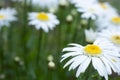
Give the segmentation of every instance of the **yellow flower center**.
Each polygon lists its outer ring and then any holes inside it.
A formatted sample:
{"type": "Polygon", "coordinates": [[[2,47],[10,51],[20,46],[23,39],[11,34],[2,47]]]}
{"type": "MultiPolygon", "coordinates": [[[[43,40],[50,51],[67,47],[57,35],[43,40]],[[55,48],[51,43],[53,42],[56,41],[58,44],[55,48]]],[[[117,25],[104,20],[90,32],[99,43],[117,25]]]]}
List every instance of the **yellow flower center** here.
{"type": "Polygon", "coordinates": [[[101,54],[102,51],[100,47],[96,45],[90,44],[92,45],[88,45],[84,47],[85,54],[86,52],[88,55],[92,55],[93,56],[101,54]]]}
{"type": "Polygon", "coordinates": [[[120,44],[120,35],[115,35],[111,37],[112,42],[116,44],[120,44]]]}
{"type": "Polygon", "coordinates": [[[6,17],[4,15],[0,15],[0,19],[4,19],[6,17]]]}
{"type": "Polygon", "coordinates": [[[117,24],[120,24],[120,17],[113,17],[112,19],[112,23],[113,22],[117,24]]]}
{"type": "Polygon", "coordinates": [[[108,8],[106,4],[102,3],[100,3],[100,5],[103,9],[107,9],[108,8]]]}
{"type": "Polygon", "coordinates": [[[48,15],[42,12],[43,13],[39,13],[37,16],[37,19],[44,21],[50,20],[49,19],[48,15]]]}

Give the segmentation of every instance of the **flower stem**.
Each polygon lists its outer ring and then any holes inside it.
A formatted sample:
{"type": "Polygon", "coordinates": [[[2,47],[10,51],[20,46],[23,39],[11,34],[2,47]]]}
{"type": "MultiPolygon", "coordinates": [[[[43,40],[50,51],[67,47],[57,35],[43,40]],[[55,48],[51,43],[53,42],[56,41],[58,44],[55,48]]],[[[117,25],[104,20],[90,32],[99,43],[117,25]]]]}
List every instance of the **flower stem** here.
{"type": "Polygon", "coordinates": [[[41,30],[39,30],[38,43],[38,45],[37,49],[38,49],[36,57],[36,66],[40,65],[39,64],[40,55],[42,51],[41,47],[42,47],[41,43],[42,45],[42,41],[43,31],[41,30]]]}

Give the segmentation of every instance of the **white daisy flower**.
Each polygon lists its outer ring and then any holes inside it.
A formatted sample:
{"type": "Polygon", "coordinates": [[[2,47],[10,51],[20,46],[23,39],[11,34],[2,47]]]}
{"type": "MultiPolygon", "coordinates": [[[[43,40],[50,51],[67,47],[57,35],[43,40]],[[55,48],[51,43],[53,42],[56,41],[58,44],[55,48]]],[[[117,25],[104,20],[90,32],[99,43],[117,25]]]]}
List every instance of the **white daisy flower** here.
{"type": "MultiPolygon", "coordinates": [[[[38,6],[43,9],[46,8],[51,9],[49,8],[54,8],[58,7],[59,3],[59,0],[31,0],[27,0],[28,5],[30,2],[31,1],[32,5],[38,6]]],[[[24,2],[26,0],[14,0],[12,1],[17,1],[24,2]]]]}
{"type": "Polygon", "coordinates": [[[10,24],[10,22],[15,21],[17,20],[15,16],[16,14],[16,10],[11,8],[3,8],[1,9],[0,10],[0,27],[5,26],[9,26],[10,24]]]}
{"type": "Polygon", "coordinates": [[[89,44],[85,46],[82,46],[78,44],[68,44],[73,47],[70,47],[64,48],[62,52],[66,52],[66,54],[62,55],[62,57],[61,62],[66,59],[71,57],[73,58],[69,60],[64,66],[64,68],[68,66],[69,65],[70,65],[69,70],[75,70],[73,69],[77,68],[76,77],[78,77],[81,73],[85,72],[85,71],[91,62],[92,62],[93,67],[98,71],[99,75],[104,77],[106,79],[104,80],[108,80],[108,75],[111,75],[113,70],[114,72],[119,73],[120,73],[120,58],[119,60],[120,55],[117,49],[111,44],[107,41],[105,41],[102,39],[97,39],[93,44],[89,44]]]}
{"type": "Polygon", "coordinates": [[[37,28],[35,29],[40,29],[41,28],[46,32],[47,32],[50,30],[48,29],[53,30],[54,27],[59,24],[59,21],[55,15],[51,13],[39,12],[31,12],[33,13],[29,13],[29,21],[30,19],[29,25],[33,25],[37,28]]]}
{"type": "Polygon", "coordinates": [[[84,18],[89,19],[90,18],[94,20],[96,19],[99,13],[99,7],[97,7],[95,6],[99,3],[89,3],[85,2],[87,3],[78,4],[76,5],[78,12],[81,12],[82,13],[81,17],[84,18]]]}
{"type": "Polygon", "coordinates": [[[99,33],[99,37],[101,37],[109,41],[111,42],[109,43],[111,43],[118,48],[119,52],[120,50],[120,28],[110,28],[108,29],[103,30],[99,33]]]}
{"type": "Polygon", "coordinates": [[[106,3],[100,3],[95,7],[102,7],[100,8],[99,8],[99,12],[97,20],[96,19],[95,23],[98,29],[99,30],[110,27],[120,26],[120,21],[119,14],[118,14],[116,9],[109,4],[110,3],[104,2],[106,3]]]}
{"type": "Polygon", "coordinates": [[[99,32],[94,31],[92,28],[88,30],[86,28],[85,32],[85,36],[86,42],[92,43],[96,40],[97,36],[97,33],[99,32]]]}
{"type": "Polygon", "coordinates": [[[95,19],[97,18],[97,19],[101,18],[105,18],[106,16],[111,15],[114,13],[114,14],[117,13],[116,9],[112,7],[109,3],[106,2],[102,3],[93,1],[92,3],[88,2],[89,3],[85,2],[76,4],[76,6],[78,9],[78,11],[83,13],[82,16],[84,18],[88,18],[86,19],[90,18],[95,19]]]}
{"type": "Polygon", "coordinates": [[[115,14],[114,14],[107,16],[103,18],[101,18],[97,20],[96,21],[95,23],[98,29],[99,30],[106,29],[104,28],[109,28],[120,27],[120,17],[117,13],[115,14]]]}
{"type": "Polygon", "coordinates": [[[99,3],[95,6],[98,7],[99,7],[99,11],[100,15],[99,13],[100,17],[102,16],[105,17],[109,15],[116,14],[117,12],[117,11],[114,7],[109,4],[111,3],[105,2],[101,3],[99,3]]]}

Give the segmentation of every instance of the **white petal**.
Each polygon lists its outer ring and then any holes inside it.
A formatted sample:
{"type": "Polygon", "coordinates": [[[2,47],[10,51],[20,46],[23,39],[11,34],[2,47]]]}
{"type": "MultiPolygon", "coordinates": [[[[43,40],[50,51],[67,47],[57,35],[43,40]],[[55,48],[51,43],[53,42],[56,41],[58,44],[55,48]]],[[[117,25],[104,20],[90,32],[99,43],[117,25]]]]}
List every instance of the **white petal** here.
{"type": "Polygon", "coordinates": [[[105,57],[101,57],[101,58],[104,63],[106,68],[109,75],[112,74],[111,66],[109,65],[108,61],[105,57]]]}
{"type": "Polygon", "coordinates": [[[64,48],[62,51],[62,52],[67,51],[76,51],[74,52],[79,51],[77,52],[81,51],[81,48],[77,47],[66,47],[68,48],[64,48]]]}
{"type": "Polygon", "coordinates": [[[70,65],[69,70],[70,72],[71,69],[75,69],[77,67],[84,61],[89,57],[86,57],[88,56],[83,55],[79,56],[79,57],[78,61],[77,59],[70,65]]]}
{"type": "Polygon", "coordinates": [[[82,48],[84,47],[78,44],[72,43],[71,43],[67,45],[74,46],[82,48]]]}
{"type": "Polygon", "coordinates": [[[91,60],[92,59],[88,57],[85,61],[83,61],[81,65],[79,67],[76,73],[76,77],[78,77],[83,71],[84,73],[90,63],[91,60]]]}
{"type": "Polygon", "coordinates": [[[100,59],[96,57],[92,57],[92,62],[93,66],[98,72],[100,76],[104,76],[106,80],[108,80],[108,76],[105,65],[103,63],[100,59]]]}
{"type": "Polygon", "coordinates": [[[71,59],[65,64],[63,68],[64,68],[72,63],[74,60],[79,59],[79,56],[77,56],[71,59]]]}
{"type": "Polygon", "coordinates": [[[77,52],[70,52],[65,54],[61,57],[63,57],[60,62],[61,62],[67,58],[71,56],[76,56],[80,54],[77,52]]]}

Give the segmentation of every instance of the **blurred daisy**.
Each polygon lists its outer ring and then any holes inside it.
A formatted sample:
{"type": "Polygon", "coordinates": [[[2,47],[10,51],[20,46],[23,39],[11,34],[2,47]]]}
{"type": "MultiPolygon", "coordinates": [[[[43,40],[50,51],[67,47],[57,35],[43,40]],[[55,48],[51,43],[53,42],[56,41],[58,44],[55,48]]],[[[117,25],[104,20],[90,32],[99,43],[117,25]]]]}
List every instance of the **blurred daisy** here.
{"type": "Polygon", "coordinates": [[[41,28],[46,32],[48,32],[50,28],[51,31],[55,26],[59,24],[59,21],[54,14],[50,13],[40,12],[31,12],[33,13],[29,13],[29,21],[30,19],[29,25],[33,25],[37,28],[35,29],[40,29],[41,28]]]}
{"type": "Polygon", "coordinates": [[[76,4],[76,6],[78,9],[78,11],[83,13],[82,16],[84,18],[88,18],[86,19],[90,18],[95,19],[97,18],[97,19],[101,18],[105,18],[106,16],[111,15],[114,13],[115,14],[117,12],[115,8],[110,5],[109,3],[105,2],[104,3],[96,2],[92,0],[90,4],[90,2],[86,3],[80,3],[76,4]]]}
{"type": "Polygon", "coordinates": [[[84,3],[95,3],[99,1],[97,0],[88,0],[90,1],[86,0],[69,0],[70,2],[71,3],[77,5],[75,4],[80,4],[80,5],[84,3]]]}
{"type": "Polygon", "coordinates": [[[106,3],[100,3],[95,7],[102,7],[100,8],[99,8],[99,12],[97,20],[96,19],[95,23],[98,29],[99,30],[110,27],[113,27],[120,26],[120,18],[119,14],[118,14],[116,9],[109,4],[110,3],[104,2],[106,3]]]}
{"type": "MultiPolygon", "coordinates": [[[[51,9],[49,8],[54,8],[58,7],[59,3],[59,0],[27,0],[28,5],[30,3],[32,3],[32,5],[37,6],[38,6],[43,9],[46,8],[51,9]]],[[[17,1],[24,2],[26,0],[14,0],[12,1],[17,1]]]]}
{"type": "Polygon", "coordinates": [[[120,58],[119,60],[120,55],[118,51],[113,45],[108,42],[103,40],[104,39],[97,39],[93,44],[89,44],[85,46],[82,46],[78,44],[68,44],[73,47],[70,47],[64,48],[62,52],[66,52],[66,54],[62,55],[62,57],[61,62],[66,59],[68,58],[72,58],[71,57],[73,58],[69,60],[64,66],[64,68],[68,66],[69,65],[70,65],[69,70],[71,70],[77,68],[78,68],[76,73],[76,77],[78,77],[81,73],[85,72],[85,71],[91,62],[92,62],[93,67],[98,71],[99,75],[104,77],[106,79],[104,80],[108,80],[108,75],[112,74],[112,70],[117,73],[120,73],[120,58]]]}
{"type": "Polygon", "coordinates": [[[109,28],[120,27],[120,16],[116,13],[117,14],[112,14],[106,17],[96,20],[96,22],[95,23],[98,29],[99,30],[106,29],[104,28],[109,28]]]}
{"type": "Polygon", "coordinates": [[[85,32],[85,36],[86,42],[92,43],[96,40],[97,36],[97,33],[99,32],[97,32],[92,29],[87,30],[86,28],[85,32]]]}
{"type": "Polygon", "coordinates": [[[119,52],[120,50],[120,28],[110,28],[108,29],[103,30],[99,33],[99,37],[105,38],[107,40],[111,42],[109,43],[111,43],[118,48],[119,52]]]}
{"type": "Polygon", "coordinates": [[[98,14],[99,14],[99,7],[96,7],[96,4],[98,3],[89,3],[85,2],[87,3],[77,4],[76,5],[78,12],[81,12],[82,13],[81,17],[84,18],[89,19],[90,18],[94,20],[96,19],[98,14]]]}
{"type": "MultiPolygon", "coordinates": [[[[100,14],[98,15],[102,14],[100,15],[103,15],[103,17],[105,17],[109,15],[116,14],[117,12],[117,11],[114,7],[109,4],[111,3],[105,2],[101,3],[98,3],[96,6],[97,8],[98,6],[100,10],[99,11],[100,14]]],[[[100,16],[100,17],[101,17],[102,16],[100,16]]]]}
{"type": "Polygon", "coordinates": [[[16,16],[15,18],[16,12],[16,10],[11,8],[4,8],[0,9],[0,27],[5,26],[9,26],[10,24],[10,22],[15,21],[16,21],[16,16]]]}

